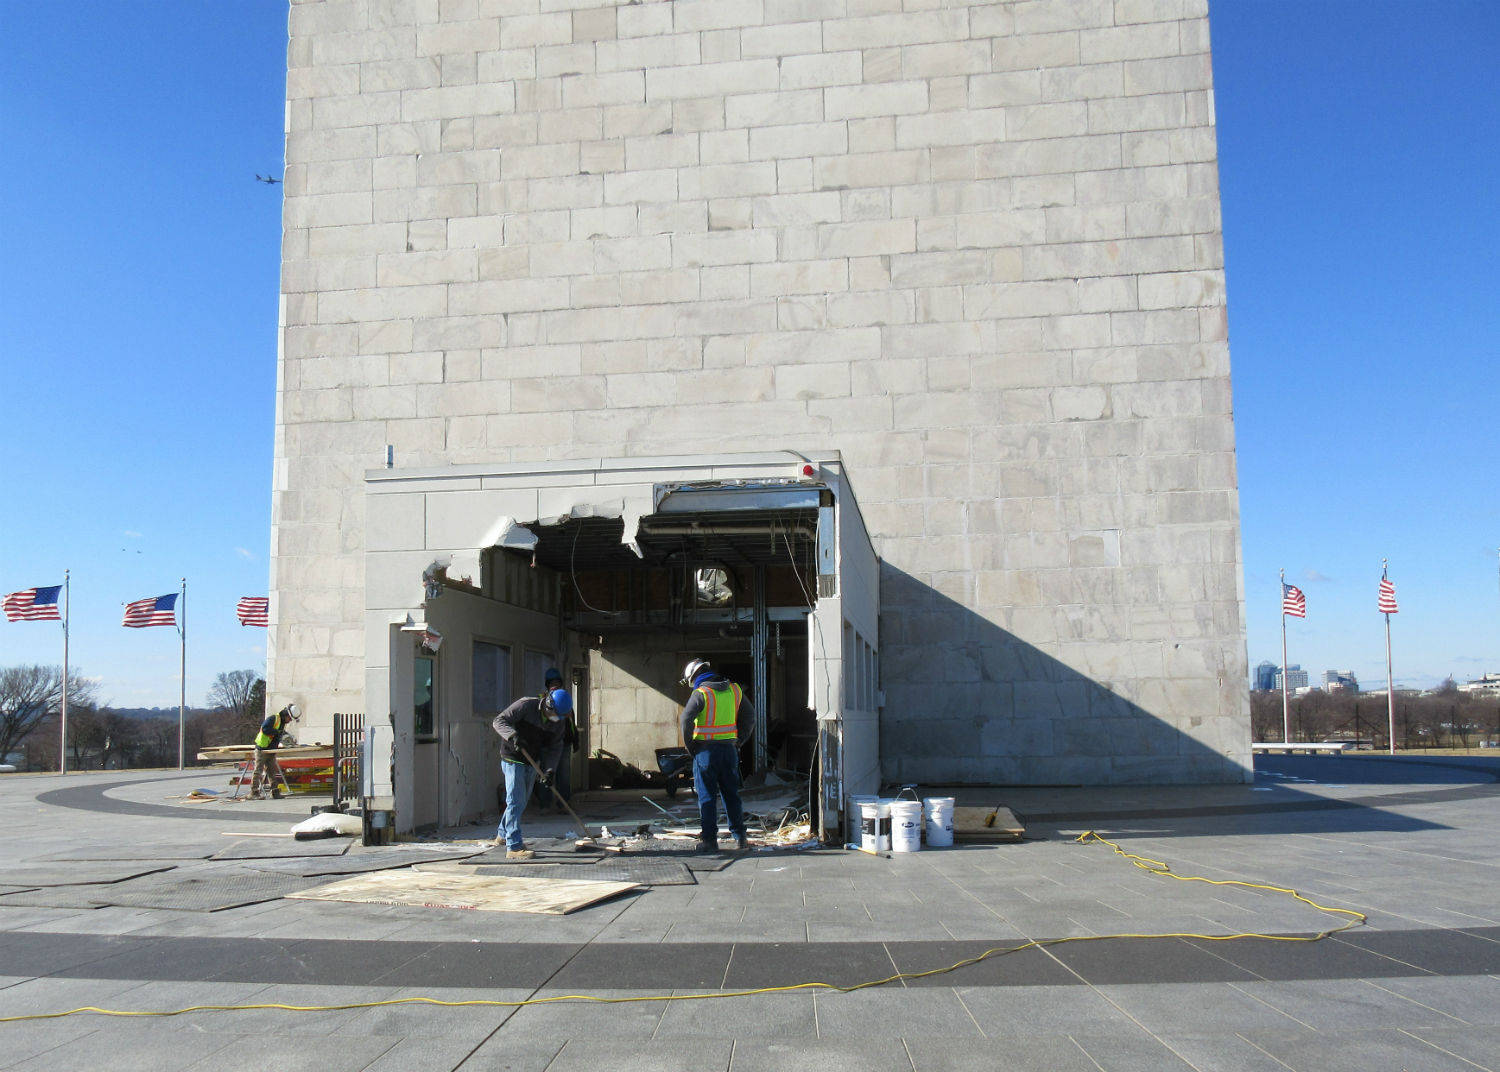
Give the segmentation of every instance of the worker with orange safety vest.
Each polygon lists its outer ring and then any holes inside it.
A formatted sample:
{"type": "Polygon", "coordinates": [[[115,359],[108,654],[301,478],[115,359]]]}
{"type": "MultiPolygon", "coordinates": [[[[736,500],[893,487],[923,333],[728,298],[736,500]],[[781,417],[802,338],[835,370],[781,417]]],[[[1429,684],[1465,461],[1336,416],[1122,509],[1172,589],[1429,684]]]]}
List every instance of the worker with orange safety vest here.
{"type": "Polygon", "coordinates": [[[700,813],[699,851],[710,852],[718,851],[718,826],[717,797],[723,795],[729,830],[741,851],[749,848],[739,790],[740,781],[738,743],[749,738],[739,732],[739,723],[753,724],[753,706],[744,699],[742,689],[712,668],[706,660],[694,659],[687,664],[682,681],[693,689],[681,716],[681,730],[685,746],[691,754],[695,787],[700,813]]]}

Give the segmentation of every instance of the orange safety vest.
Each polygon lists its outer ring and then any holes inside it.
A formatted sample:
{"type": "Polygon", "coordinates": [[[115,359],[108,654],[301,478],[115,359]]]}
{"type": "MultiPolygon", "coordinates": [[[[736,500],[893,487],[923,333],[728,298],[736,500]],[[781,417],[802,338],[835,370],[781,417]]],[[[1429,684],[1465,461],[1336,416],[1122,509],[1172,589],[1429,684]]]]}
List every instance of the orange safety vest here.
{"type": "Polygon", "coordinates": [[[736,739],[737,712],[743,693],[737,684],[730,683],[729,687],[720,691],[714,691],[706,685],[700,686],[694,691],[703,694],[704,706],[695,717],[693,735],[694,740],[726,740],[732,742],[736,739]]]}

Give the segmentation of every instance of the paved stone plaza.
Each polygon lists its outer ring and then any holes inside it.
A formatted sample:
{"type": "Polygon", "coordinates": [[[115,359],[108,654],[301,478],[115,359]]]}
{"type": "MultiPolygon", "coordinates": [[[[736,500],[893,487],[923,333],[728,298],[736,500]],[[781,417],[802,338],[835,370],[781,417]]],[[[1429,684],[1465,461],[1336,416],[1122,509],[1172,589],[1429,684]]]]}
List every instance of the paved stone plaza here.
{"type": "Polygon", "coordinates": [[[233,841],[220,831],[271,831],[307,812],[307,800],[193,808],[173,799],[218,773],[6,777],[0,780],[0,855],[6,876],[0,901],[0,1016],[88,1006],[155,1011],[205,1003],[346,1004],[420,995],[444,999],[516,1000],[566,993],[648,998],[821,981],[843,984],[948,965],[986,949],[1075,935],[1255,932],[1306,936],[1342,923],[1276,892],[1162,879],[1074,836],[1090,828],[1183,874],[1294,887],[1317,902],[1368,913],[1368,924],[1315,943],[1139,937],[1025,949],[946,974],[856,992],[802,991],[694,1002],[572,1003],[519,1008],[391,1006],[315,1012],[229,1011],[137,1020],[83,1016],[0,1025],[0,1069],[379,1069],[795,1069],[1277,1070],[1500,1069],[1500,911],[1496,900],[1500,764],[1456,758],[1431,762],[1289,757],[1265,762],[1253,787],[1004,790],[993,793],[1027,819],[1028,841],[883,859],[828,850],[752,854],[682,886],[658,886],[563,917],[277,899],[222,911],[79,906],[78,886],[41,885],[171,866],[217,888],[246,889],[254,860],[205,860],[233,841]]]}

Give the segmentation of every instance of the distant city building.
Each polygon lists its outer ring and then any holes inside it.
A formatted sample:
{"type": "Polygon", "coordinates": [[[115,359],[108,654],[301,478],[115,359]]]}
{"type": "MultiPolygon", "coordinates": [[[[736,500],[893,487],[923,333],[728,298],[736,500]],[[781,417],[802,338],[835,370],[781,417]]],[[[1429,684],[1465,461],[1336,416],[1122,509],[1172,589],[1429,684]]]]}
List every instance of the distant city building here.
{"type": "Polygon", "coordinates": [[[1479,678],[1457,686],[1459,691],[1465,693],[1476,693],[1486,695],[1500,696],[1500,673],[1486,673],[1479,678]]]}
{"type": "Polygon", "coordinates": [[[1326,670],[1323,675],[1323,689],[1329,693],[1342,692],[1359,693],[1359,686],[1353,671],[1326,670]]]}
{"type": "MultiPolygon", "coordinates": [[[[1309,674],[1298,665],[1292,665],[1286,668],[1287,687],[1289,691],[1309,687],[1309,674]]],[[[1274,668],[1272,689],[1279,691],[1282,687],[1282,672],[1280,667],[1274,668]]]]}
{"type": "Polygon", "coordinates": [[[1277,680],[1279,669],[1275,663],[1264,661],[1255,667],[1252,687],[1253,691],[1271,691],[1277,688],[1277,680]]]}

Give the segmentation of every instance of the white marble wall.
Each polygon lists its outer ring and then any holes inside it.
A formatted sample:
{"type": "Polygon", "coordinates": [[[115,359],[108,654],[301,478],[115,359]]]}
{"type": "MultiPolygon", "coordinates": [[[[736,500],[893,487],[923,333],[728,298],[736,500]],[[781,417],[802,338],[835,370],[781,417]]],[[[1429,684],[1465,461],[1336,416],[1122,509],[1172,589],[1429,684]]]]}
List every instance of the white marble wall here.
{"type": "Polygon", "coordinates": [[[882,625],[885,772],[902,780],[1135,781],[1238,777],[1249,745],[1237,503],[1208,29],[1204,0],[1023,0],[967,4],[919,0],[314,0],[291,4],[270,690],[304,701],[314,721],[363,704],[363,475],[393,444],[397,466],[773,449],[840,450],[884,567],[882,625]]]}

